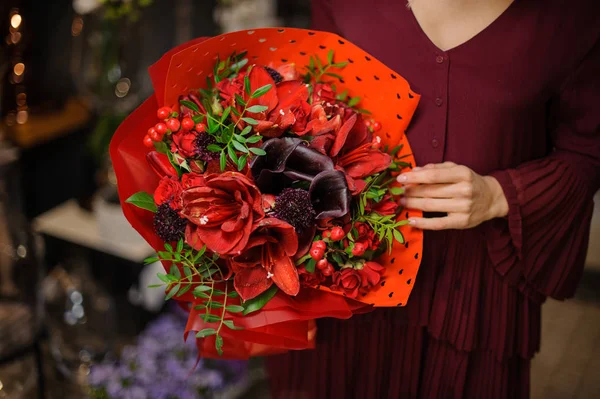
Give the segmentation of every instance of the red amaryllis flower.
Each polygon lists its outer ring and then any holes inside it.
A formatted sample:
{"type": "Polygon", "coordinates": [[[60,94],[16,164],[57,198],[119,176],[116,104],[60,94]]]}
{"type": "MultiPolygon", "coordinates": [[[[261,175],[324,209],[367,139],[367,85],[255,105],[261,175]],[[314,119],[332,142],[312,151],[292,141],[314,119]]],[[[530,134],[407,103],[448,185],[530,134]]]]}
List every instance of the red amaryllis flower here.
{"type": "Polygon", "coordinates": [[[241,95],[244,90],[244,84],[245,72],[240,72],[235,78],[225,79],[219,82],[216,87],[220,91],[220,95],[223,100],[228,101],[233,98],[235,94],[241,95]]]}
{"type": "Polygon", "coordinates": [[[324,282],[326,278],[321,272],[321,271],[315,268],[313,274],[307,271],[303,265],[297,268],[299,276],[301,285],[308,287],[314,287],[319,285],[324,282]]]}
{"type": "MultiPolygon", "coordinates": [[[[274,68],[278,74],[279,73],[283,81],[287,81],[296,80],[300,79],[300,75],[295,66],[295,63],[286,63],[288,64],[283,64],[275,68],[274,68]]],[[[272,69],[272,64],[271,67],[272,69]]]]}
{"type": "Polygon", "coordinates": [[[381,278],[385,271],[385,268],[377,262],[370,261],[365,263],[361,269],[358,269],[358,273],[360,274],[362,279],[362,283],[361,288],[368,290],[380,282],[381,278]]]}
{"type": "Polygon", "coordinates": [[[312,97],[312,103],[315,104],[320,102],[324,102],[337,103],[336,94],[332,88],[329,84],[318,83],[314,87],[312,97]]]}
{"type": "Polygon", "coordinates": [[[353,299],[357,297],[360,289],[362,285],[362,277],[360,273],[356,270],[352,268],[345,268],[340,271],[335,272],[333,276],[333,283],[334,283],[331,287],[332,290],[337,291],[341,291],[346,296],[353,299]]]}
{"type": "Polygon", "coordinates": [[[154,193],[154,200],[157,205],[168,203],[171,208],[177,210],[181,209],[181,200],[182,188],[178,181],[170,177],[165,176],[160,180],[159,184],[154,193]]]}
{"type": "Polygon", "coordinates": [[[199,186],[204,182],[204,178],[201,174],[193,173],[187,173],[182,176],[181,181],[181,185],[183,189],[186,189],[195,187],[199,186]]]}
{"type": "Polygon", "coordinates": [[[242,84],[241,88],[236,85],[225,89],[231,90],[231,94],[221,91],[220,93],[223,98],[229,97],[227,103],[236,108],[238,115],[232,112],[231,117],[241,129],[247,125],[244,121],[239,120],[240,117],[251,117],[257,121],[258,125],[254,127],[255,131],[260,131],[272,127],[273,123],[267,121],[267,117],[272,110],[277,106],[278,100],[275,86],[275,82],[267,70],[263,66],[254,65],[248,74],[250,86],[250,92],[253,93],[257,90],[269,84],[272,88],[258,98],[251,98],[250,94],[246,93],[242,84]],[[256,105],[265,106],[266,110],[259,112],[245,112],[243,116],[241,114],[244,108],[249,108],[256,105]],[[230,96],[236,94],[240,95],[246,104],[246,107],[238,103],[235,97],[230,96]]]}
{"type": "Polygon", "coordinates": [[[308,116],[310,112],[310,106],[307,102],[309,93],[307,86],[298,80],[292,81],[285,81],[277,85],[276,89],[277,101],[277,105],[273,110],[268,112],[267,120],[258,124],[256,130],[266,137],[279,137],[285,131],[291,127],[295,131],[303,131],[307,124],[308,116]]]}
{"type": "Polygon", "coordinates": [[[299,276],[295,265],[292,259],[298,248],[298,239],[293,227],[287,223],[275,218],[266,218],[257,223],[248,243],[240,255],[232,257],[229,262],[235,274],[234,281],[234,287],[244,301],[255,297],[265,291],[274,283],[287,295],[297,295],[300,288],[299,276]]]}
{"type": "Polygon", "coordinates": [[[264,217],[261,194],[256,186],[245,176],[236,172],[226,172],[222,174],[211,174],[197,178],[198,186],[184,190],[182,197],[182,215],[194,224],[186,231],[186,240],[193,248],[200,248],[204,243],[210,251],[223,255],[238,254],[247,244],[254,224],[264,217]]]}

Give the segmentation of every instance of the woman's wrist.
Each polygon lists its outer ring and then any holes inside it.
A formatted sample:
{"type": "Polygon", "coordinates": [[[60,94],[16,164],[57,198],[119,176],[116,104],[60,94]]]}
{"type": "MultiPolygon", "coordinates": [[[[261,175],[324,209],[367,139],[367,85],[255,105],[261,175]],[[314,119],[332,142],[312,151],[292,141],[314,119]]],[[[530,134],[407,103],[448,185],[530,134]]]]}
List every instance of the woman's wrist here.
{"type": "Polygon", "coordinates": [[[491,195],[491,202],[489,210],[489,215],[488,220],[496,218],[503,218],[507,216],[509,211],[509,207],[508,202],[505,195],[502,187],[496,178],[492,176],[483,176],[488,188],[491,195]]]}

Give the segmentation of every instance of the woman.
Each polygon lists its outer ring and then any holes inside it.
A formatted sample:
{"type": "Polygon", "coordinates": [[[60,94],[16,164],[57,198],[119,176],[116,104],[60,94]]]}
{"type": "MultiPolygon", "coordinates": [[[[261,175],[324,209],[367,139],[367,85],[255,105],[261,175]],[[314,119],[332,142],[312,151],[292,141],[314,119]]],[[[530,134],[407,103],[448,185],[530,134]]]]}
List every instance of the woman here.
{"type": "Polygon", "coordinates": [[[529,397],[530,360],[540,346],[540,307],[547,296],[562,299],[572,296],[581,274],[585,258],[594,194],[600,186],[600,23],[600,7],[595,0],[485,0],[411,0],[409,8],[400,0],[313,0],[313,28],[340,33],[403,75],[423,97],[407,134],[419,165],[428,165],[398,178],[409,186],[404,200],[407,207],[430,212],[429,217],[412,221],[418,227],[426,230],[422,264],[411,298],[405,308],[383,309],[347,321],[325,320],[319,324],[317,349],[268,358],[273,396],[285,398],[506,398],[529,397]]]}

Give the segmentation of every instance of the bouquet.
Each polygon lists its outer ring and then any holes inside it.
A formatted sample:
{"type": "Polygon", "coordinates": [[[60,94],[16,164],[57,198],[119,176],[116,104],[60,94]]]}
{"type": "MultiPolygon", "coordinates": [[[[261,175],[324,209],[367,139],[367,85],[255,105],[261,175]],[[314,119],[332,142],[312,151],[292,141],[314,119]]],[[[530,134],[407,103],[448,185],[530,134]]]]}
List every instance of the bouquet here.
{"type": "Polygon", "coordinates": [[[209,39],[198,39],[172,50],[149,69],[156,92],[121,125],[110,144],[124,215],[158,252],[149,262],[162,261],[166,272],[159,275],[168,300],[174,297],[190,314],[185,333],[194,332],[202,355],[238,358],[313,347],[316,330],[314,320],[323,317],[349,318],[354,314],[372,310],[373,306],[403,306],[407,302],[419,265],[423,234],[407,225],[409,215],[398,202],[403,191],[394,176],[415,163],[404,133],[420,97],[411,91],[406,81],[368,54],[334,34],[294,29],[264,29],[236,32],[209,39]]]}

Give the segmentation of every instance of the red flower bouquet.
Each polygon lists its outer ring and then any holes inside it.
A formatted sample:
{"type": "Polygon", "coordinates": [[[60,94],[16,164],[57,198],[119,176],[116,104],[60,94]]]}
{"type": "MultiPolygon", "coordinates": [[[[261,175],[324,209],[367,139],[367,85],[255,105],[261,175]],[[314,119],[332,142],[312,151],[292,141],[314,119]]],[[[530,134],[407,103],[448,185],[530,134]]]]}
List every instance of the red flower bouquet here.
{"type": "Polygon", "coordinates": [[[158,252],[149,262],[161,260],[167,272],[159,275],[168,298],[175,298],[190,314],[186,333],[195,332],[202,355],[238,358],[313,347],[316,330],[314,320],[323,317],[349,318],[354,314],[372,310],[373,306],[402,306],[407,302],[419,265],[423,234],[407,226],[408,213],[398,204],[402,189],[395,184],[395,176],[414,162],[404,133],[420,98],[412,92],[404,79],[352,44],[333,34],[293,29],[261,29],[196,40],[172,50],[149,69],[156,92],[120,126],[110,146],[125,216],[158,252]]]}

